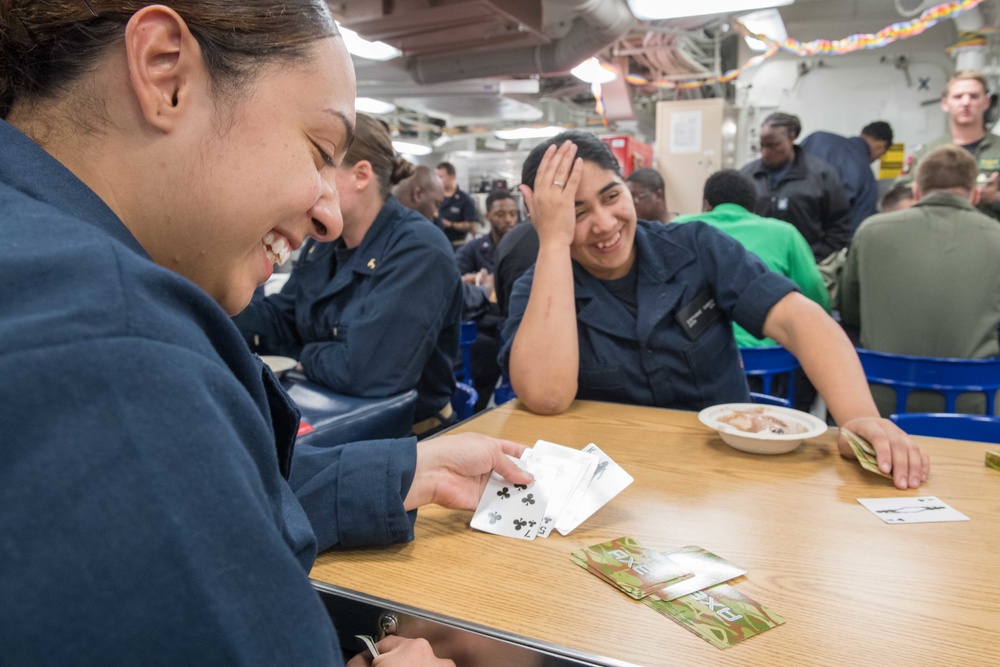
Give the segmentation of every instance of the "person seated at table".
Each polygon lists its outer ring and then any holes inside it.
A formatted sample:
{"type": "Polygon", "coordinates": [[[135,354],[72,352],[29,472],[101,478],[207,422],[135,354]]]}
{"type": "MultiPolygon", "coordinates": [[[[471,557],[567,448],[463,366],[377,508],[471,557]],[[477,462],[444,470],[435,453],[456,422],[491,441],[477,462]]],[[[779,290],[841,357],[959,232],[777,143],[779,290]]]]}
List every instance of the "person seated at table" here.
{"type": "Polygon", "coordinates": [[[233,320],[258,352],[298,358],[308,379],[341,394],[365,397],[387,397],[416,388],[415,433],[420,434],[451,421],[450,399],[454,391],[453,362],[457,355],[462,299],[460,279],[451,247],[439,230],[419,214],[401,205],[389,192],[392,186],[413,173],[413,165],[395,154],[388,128],[380,120],[358,113],[355,139],[341,165],[334,170],[343,222],[343,234],[334,242],[307,241],[291,277],[278,294],[254,301],[233,320]]]}
{"type": "MultiPolygon", "coordinates": [[[[803,294],[829,312],[830,308],[829,296],[808,244],[795,227],[784,221],[759,216],[751,212],[756,202],[756,190],[752,181],[736,169],[719,170],[709,176],[703,187],[703,213],[677,216],[672,220],[677,223],[700,221],[724,232],[738,241],[748,250],[761,259],[770,270],[790,279],[803,294]]],[[[734,323],[734,333],[738,347],[757,347],[775,345],[774,341],[753,336],[738,324],[734,323]]]]}
{"type": "MultiPolygon", "coordinates": [[[[667,224],[638,221],[616,160],[604,143],[587,132],[567,132],[536,146],[523,164],[521,189],[540,243],[536,264],[514,285],[500,363],[508,369],[515,393],[529,409],[543,415],[564,412],[575,398],[694,410],[725,402],[750,402],[731,325],[735,321],[757,337],[768,336],[795,354],[838,422],[873,443],[881,469],[891,471],[898,488],[914,488],[927,478],[929,460],[896,425],[879,417],[855,351],[838,325],[817,304],[801,295],[787,278],[774,273],[735,239],[703,223],[667,224]]],[[[845,456],[853,455],[843,436],[838,445],[845,456]]]]}
{"type": "Polygon", "coordinates": [[[465,288],[465,301],[462,319],[474,321],[478,324],[476,340],[471,349],[471,374],[478,397],[474,411],[479,412],[487,407],[500,374],[497,358],[500,346],[500,328],[503,318],[494,295],[494,280],[497,247],[504,236],[517,223],[519,216],[517,201],[508,190],[498,189],[489,194],[486,201],[486,219],[490,225],[490,234],[470,241],[457,250],[455,257],[465,288]]]}
{"type": "MultiPolygon", "coordinates": [[[[0,13],[0,205],[5,240],[0,249],[0,284],[7,285],[0,310],[0,431],[4,448],[0,464],[0,656],[10,665],[342,665],[336,634],[308,577],[317,549],[383,545],[411,540],[416,508],[429,503],[474,509],[492,469],[518,484],[531,481],[504,454],[520,455],[522,446],[472,434],[417,444],[415,439],[375,441],[322,450],[294,444],[299,416],[273,376],[249,350],[229,317],[247,305],[254,287],[267,279],[281,247],[296,248],[309,236],[328,243],[341,234],[338,185],[364,182],[365,168],[352,175],[336,170],[354,136],[354,68],[328,7],[322,0],[168,0],[161,6],[114,0],[6,0],[0,13]]],[[[381,665],[451,665],[434,657],[426,642],[388,638],[379,644],[381,665]]]]}
{"type": "Polygon", "coordinates": [[[880,199],[878,209],[878,213],[886,213],[898,210],[903,210],[912,207],[916,202],[914,198],[911,184],[899,184],[891,187],[880,199]]]}
{"type": "Polygon", "coordinates": [[[434,170],[426,166],[417,166],[413,174],[399,182],[393,189],[393,194],[403,205],[420,213],[430,222],[436,222],[438,211],[444,199],[444,186],[434,170]]]}
{"type": "Polygon", "coordinates": [[[650,168],[641,168],[634,171],[627,177],[626,182],[632,196],[638,219],[668,223],[675,215],[668,210],[665,191],[666,185],[658,171],[650,168]]]}

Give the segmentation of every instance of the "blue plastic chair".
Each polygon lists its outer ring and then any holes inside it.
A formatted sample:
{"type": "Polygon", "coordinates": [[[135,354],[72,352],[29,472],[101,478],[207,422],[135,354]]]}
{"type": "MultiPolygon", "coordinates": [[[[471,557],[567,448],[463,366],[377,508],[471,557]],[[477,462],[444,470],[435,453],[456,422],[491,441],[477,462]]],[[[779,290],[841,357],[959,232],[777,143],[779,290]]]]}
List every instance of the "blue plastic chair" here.
{"type": "Polygon", "coordinates": [[[993,416],[947,413],[905,413],[891,415],[890,419],[908,433],[915,435],[994,443],[1000,443],[1000,417],[993,416]]]}
{"type": "Polygon", "coordinates": [[[475,343],[478,332],[478,324],[474,321],[463,321],[461,324],[459,341],[462,357],[462,367],[455,372],[456,379],[468,385],[472,385],[471,366],[471,347],[475,343]]]}
{"type": "Polygon", "coordinates": [[[496,405],[501,405],[517,397],[512,387],[510,380],[505,373],[502,373],[499,384],[494,390],[494,401],[496,405]]]}
{"type": "Polygon", "coordinates": [[[786,407],[790,407],[789,402],[785,399],[775,396],[754,392],[750,392],[751,402],[755,404],[768,405],[786,407]]]}
{"type": "Polygon", "coordinates": [[[343,395],[308,381],[305,376],[291,371],[282,377],[281,384],[300,411],[301,418],[298,442],[321,447],[332,447],[351,442],[376,439],[405,437],[411,433],[417,399],[417,390],[410,390],[401,394],[382,398],[365,398],[343,395]]]}
{"type": "Polygon", "coordinates": [[[755,392],[751,394],[751,398],[754,402],[765,403],[787,407],[792,407],[794,392],[794,373],[800,366],[798,362],[793,355],[781,346],[768,346],[755,348],[741,348],[740,353],[744,370],[747,377],[760,377],[762,382],[762,392],[755,392]],[[787,382],[783,396],[777,396],[772,388],[776,377],[787,376],[787,382]],[[772,400],[764,399],[763,396],[767,396],[772,400]]]}
{"type": "Polygon", "coordinates": [[[475,405],[478,399],[478,394],[472,385],[462,382],[456,382],[456,388],[452,396],[451,404],[459,422],[473,416],[475,405]]]}
{"type": "Polygon", "coordinates": [[[896,392],[896,404],[894,412],[898,414],[906,413],[907,399],[913,390],[933,391],[945,395],[945,413],[955,413],[958,396],[965,393],[984,393],[986,397],[986,415],[995,414],[995,396],[1000,387],[1000,359],[988,359],[978,360],[922,357],[906,355],[900,355],[857,349],[868,383],[890,386],[896,392]]]}

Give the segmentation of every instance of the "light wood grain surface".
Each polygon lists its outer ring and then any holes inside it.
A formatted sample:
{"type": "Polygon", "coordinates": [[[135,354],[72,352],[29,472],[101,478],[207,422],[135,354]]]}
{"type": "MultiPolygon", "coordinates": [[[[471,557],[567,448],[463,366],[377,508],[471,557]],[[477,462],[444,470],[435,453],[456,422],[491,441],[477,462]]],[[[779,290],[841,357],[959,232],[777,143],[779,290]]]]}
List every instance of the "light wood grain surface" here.
{"type": "Polygon", "coordinates": [[[650,665],[1000,665],[1000,472],[984,467],[984,444],[921,438],[920,444],[932,457],[931,480],[917,491],[903,491],[836,454],[834,430],[789,454],[773,457],[749,455],[729,448],[692,413],[579,401],[560,417],[535,416],[512,401],[459,427],[530,444],[541,438],[578,449],[594,442],[634,476],[636,482],[570,535],[525,542],[477,532],[468,526],[472,514],[434,507],[421,509],[414,542],[380,550],[326,553],[319,557],[311,577],[371,600],[387,600],[436,616],[478,625],[521,642],[564,646],[572,654],[593,654],[595,663],[650,665]],[[688,545],[699,545],[746,568],[749,574],[735,581],[738,589],[786,618],[786,624],[722,651],[571,563],[570,551],[625,535],[664,552],[688,545]],[[886,525],[855,500],[861,497],[896,497],[934,494],[972,519],[968,522],[886,525]]]}

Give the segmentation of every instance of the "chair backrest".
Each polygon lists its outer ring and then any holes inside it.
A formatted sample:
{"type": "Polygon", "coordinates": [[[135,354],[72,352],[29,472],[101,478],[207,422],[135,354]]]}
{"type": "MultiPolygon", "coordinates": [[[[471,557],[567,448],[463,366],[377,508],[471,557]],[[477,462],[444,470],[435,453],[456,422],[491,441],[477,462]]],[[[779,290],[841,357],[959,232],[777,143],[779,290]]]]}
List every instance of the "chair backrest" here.
{"type": "Polygon", "coordinates": [[[986,397],[986,414],[993,415],[995,411],[995,396],[1000,387],[1000,358],[979,360],[923,357],[900,355],[857,349],[866,377],[870,383],[886,385],[896,392],[896,413],[905,413],[908,396],[914,389],[939,392],[945,396],[945,412],[955,412],[956,401],[961,393],[984,393],[986,397]]]}
{"type": "Polygon", "coordinates": [[[789,401],[780,397],[770,395],[756,392],[750,392],[751,401],[756,404],[786,407],[791,407],[789,401]]]}
{"type": "Polygon", "coordinates": [[[478,394],[472,386],[463,382],[456,382],[456,387],[451,400],[452,407],[459,421],[466,419],[472,416],[474,412],[475,405],[478,399],[478,394]]]}
{"type": "MultiPolygon", "coordinates": [[[[781,346],[767,346],[754,348],[741,348],[740,350],[744,371],[747,376],[760,378],[762,383],[762,392],[756,392],[757,396],[766,395],[777,400],[771,404],[791,407],[794,395],[794,371],[801,367],[793,355],[781,346]],[[783,375],[787,376],[787,384],[783,396],[776,395],[773,387],[775,378],[783,375]]],[[[757,400],[752,393],[751,398],[756,402],[765,402],[762,400],[757,400]]]]}
{"type": "Polygon", "coordinates": [[[916,435],[995,443],[1000,443],[1000,417],[949,413],[907,413],[890,415],[890,419],[908,433],[916,435]]]}
{"type": "Polygon", "coordinates": [[[281,383],[302,414],[298,441],[316,446],[329,447],[357,441],[409,436],[412,427],[417,400],[417,390],[410,390],[401,394],[382,398],[362,398],[339,394],[307,380],[303,375],[289,372],[282,377],[281,383]]]}
{"type": "Polygon", "coordinates": [[[456,379],[468,384],[472,385],[471,370],[471,347],[475,343],[478,333],[478,326],[476,321],[462,321],[460,331],[460,338],[459,342],[462,356],[462,367],[455,373],[456,379]]]}

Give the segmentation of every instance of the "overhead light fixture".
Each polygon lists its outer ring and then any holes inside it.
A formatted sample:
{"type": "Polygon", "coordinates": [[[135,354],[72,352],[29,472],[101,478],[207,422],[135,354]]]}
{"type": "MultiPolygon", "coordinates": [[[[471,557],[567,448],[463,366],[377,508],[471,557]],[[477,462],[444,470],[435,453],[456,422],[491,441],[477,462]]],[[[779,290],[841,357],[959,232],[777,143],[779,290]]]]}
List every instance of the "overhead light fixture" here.
{"type": "Polygon", "coordinates": [[[701,0],[697,2],[669,2],[662,0],[628,0],[629,7],[635,17],[641,20],[659,20],[695,16],[717,14],[729,14],[790,5],[795,0],[701,0]]]}
{"type": "Polygon", "coordinates": [[[364,39],[355,32],[341,26],[338,22],[338,27],[347,49],[353,55],[370,60],[385,61],[399,57],[403,52],[388,44],[378,41],[373,42],[364,39]]]}
{"type": "Polygon", "coordinates": [[[572,74],[584,82],[594,84],[602,84],[614,81],[617,77],[617,73],[602,63],[596,57],[591,57],[581,63],[576,67],[571,70],[572,74]]]}
{"type": "Polygon", "coordinates": [[[394,148],[398,153],[419,156],[427,155],[433,152],[432,148],[426,145],[403,141],[395,140],[391,142],[394,148]]]}
{"type": "Polygon", "coordinates": [[[565,131],[565,128],[558,126],[547,126],[543,127],[525,127],[503,130],[498,130],[493,133],[497,138],[506,141],[512,141],[526,139],[536,139],[551,138],[565,131]]]}
{"type": "MultiPolygon", "coordinates": [[[[778,43],[785,41],[788,36],[784,23],[777,9],[767,9],[746,14],[738,19],[750,32],[765,36],[778,43]]],[[[748,36],[744,38],[748,47],[754,51],[763,52],[768,50],[768,45],[762,41],[748,36]]]]}
{"type": "Polygon", "coordinates": [[[396,109],[396,105],[389,102],[367,97],[357,97],[355,105],[357,111],[365,113],[378,115],[390,113],[396,109]]]}

